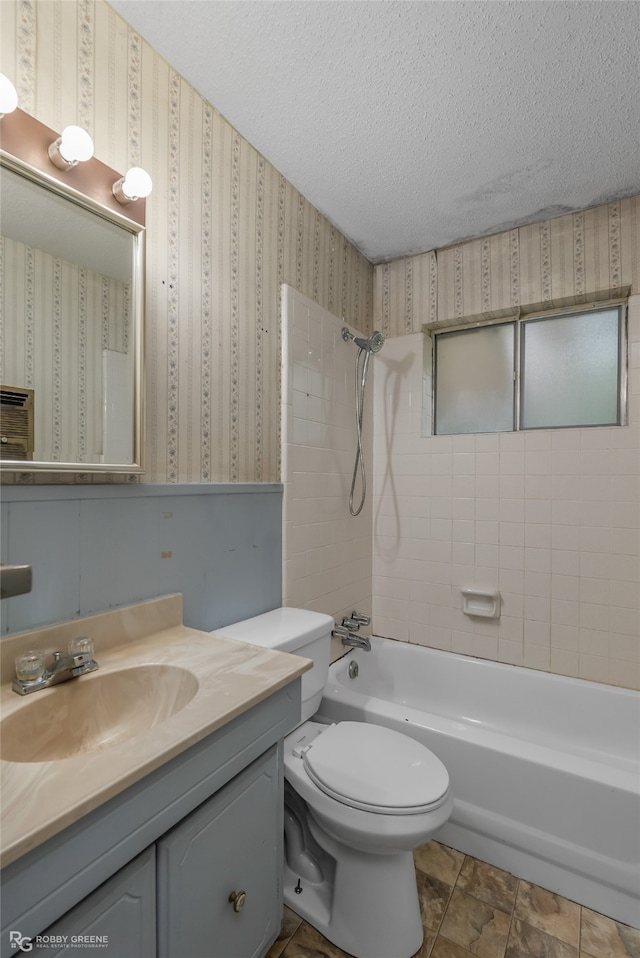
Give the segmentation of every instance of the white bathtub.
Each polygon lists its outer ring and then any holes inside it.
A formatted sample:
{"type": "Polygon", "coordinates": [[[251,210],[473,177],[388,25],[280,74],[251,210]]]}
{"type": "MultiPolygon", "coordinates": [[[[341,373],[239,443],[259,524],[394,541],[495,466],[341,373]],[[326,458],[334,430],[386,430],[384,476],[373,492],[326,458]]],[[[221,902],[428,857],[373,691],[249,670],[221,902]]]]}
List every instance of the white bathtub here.
{"type": "Polygon", "coordinates": [[[449,768],[455,809],[448,824],[437,835],[438,840],[634,927],[640,926],[640,693],[374,637],[371,652],[355,650],[333,664],[319,713],[326,719],[370,721],[402,731],[427,745],[449,768]],[[359,676],[350,680],[347,669],[354,660],[359,666],[359,676]]]}

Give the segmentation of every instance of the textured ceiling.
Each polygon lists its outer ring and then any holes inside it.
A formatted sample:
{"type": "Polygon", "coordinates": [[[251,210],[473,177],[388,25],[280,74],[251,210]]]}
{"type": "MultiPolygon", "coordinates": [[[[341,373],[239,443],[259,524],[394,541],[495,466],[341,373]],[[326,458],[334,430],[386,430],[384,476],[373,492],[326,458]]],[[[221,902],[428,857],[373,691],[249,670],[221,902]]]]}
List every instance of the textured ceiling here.
{"type": "Polygon", "coordinates": [[[635,0],[447,0],[276,0],[110,0],[112,6],[311,202],[344,232],[374,263],[640,193],[640,3],[635,0]]]}

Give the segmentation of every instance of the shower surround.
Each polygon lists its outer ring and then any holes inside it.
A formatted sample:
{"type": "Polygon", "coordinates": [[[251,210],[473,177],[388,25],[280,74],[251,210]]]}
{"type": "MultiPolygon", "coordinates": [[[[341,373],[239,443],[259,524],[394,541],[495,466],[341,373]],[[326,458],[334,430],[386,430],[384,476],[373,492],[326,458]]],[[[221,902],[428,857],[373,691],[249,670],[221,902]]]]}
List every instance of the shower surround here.
{"type": "Polygon", "coordinates": [[[628,321],[628,425],[453,436],[430,436],[430,337],[417,333],[388,339],[376,365],[374,381],[375,456],[374,460],[373,615],[376,634],[417,644],[620,686],[640,688],[640,390],[640,295],[630,297],[628,321]],[[473,618],[462,613],[461,588],[500,589],[503,610],[499,620],[473,618]]]}
{"type": "Polygon", "coordinates": [[[349,516],[349,494],[357,442],[354,406],[354,345],[341,337],[344,322],[291,287],[283,285],[282,418],[284,499],[283,504],[283,605],[313,609],[340,618],[355,609],[370,615],[371,603],[372,509],[372,381],[379,355],[372,356],[369,369],[370,383],[365,401],[363,420],[363,448],[370,493],[358,517],[349,516]]]}
{"type": "Polygon", "coordinates": [[[348,517],[348,494],[356,439],[352,405],[353,355],[340,338],[341,321],[291,289],[285,292],[283,318],[285,397],[283,404],[284,470],[284,604],[317,609],[339,617],[355,608],[373,613],[376,635],[619,686],[640,688],[640,358],[640,295],[630,296],[628,322],[628,426],[455,436],[430,436],[430,338],[421,332],[389,337],[371,367],[373,386],[365,407],[365,452],[371,497],[358,519],[348,517]],[[499,620],[473,619],[461,613],[461,587],[500,589],[503,610],[499,620]]]}

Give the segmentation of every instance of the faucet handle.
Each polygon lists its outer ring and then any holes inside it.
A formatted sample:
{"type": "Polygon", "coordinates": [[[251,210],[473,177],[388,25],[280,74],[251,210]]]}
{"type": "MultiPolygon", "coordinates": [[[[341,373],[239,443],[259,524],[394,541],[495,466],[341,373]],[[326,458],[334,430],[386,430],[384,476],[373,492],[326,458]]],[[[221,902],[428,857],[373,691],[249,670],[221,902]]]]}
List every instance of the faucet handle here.
{"type": "Polygon", "coordinates": [[[41,650],[31,650],[21,654],[15,658],[15,667],[17,680],[23,682],[34,682],[40,680],[44,674],[45,670],[45,653],[41,650]]]}
{"type": "Polygon", "coordinates": [[[357,631],[360,627],[361,622],[352,617],[344,617],[342,621],[342,627],[349,629],[353,629],[357,631]]]}
{"type": "Polygon", "coordinates": [[[371,620],[370,617],[362,613],[356,611],[352,611],[351,616],[351,620],[357,623],[359,628],[360,625],[366,626],[370,625],[371,620]]]}
{"type": "Polygon", "coordinates": [[[94,644],[92,638],[85,636],[81,636],[69,641],[69,653],[73,658],[72,676],[76,677],[99,668],[98,664],[94,659],[94,644]]]}
{"type": "Polygon", "coordinates": [[[70,654],[85,654],[92,658],[93,658],[94,650],[93,640],[89,637],[85,636],[81,636],[70,640],[68,646],[68,650],[70,654]]]}
{"type": "Polygon", "coordinates": [[[349,633],[349,629],[344,624],[341,626],[335,626],[331,633],[332,636],[337,638],[344,639],[348,637],[349,633]]]}

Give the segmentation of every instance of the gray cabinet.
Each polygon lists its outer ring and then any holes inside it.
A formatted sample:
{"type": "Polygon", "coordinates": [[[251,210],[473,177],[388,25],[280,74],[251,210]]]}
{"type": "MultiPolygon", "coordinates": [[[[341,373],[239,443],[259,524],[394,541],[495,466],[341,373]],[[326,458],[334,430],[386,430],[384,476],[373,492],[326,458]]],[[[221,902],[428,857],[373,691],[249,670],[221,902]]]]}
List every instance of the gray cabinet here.
{"type": "MultiPolygon", "coordinates": [[[[90,950],[123,958],[260,958],[276,938],[281,920],[283,840],[283,786],[282,739],[300,719],[300,682],[298,678],[208,736],[2,870],[0,958],[17,955],[16,934],[33,943],[32,954],[37,954],[37,935],[109,935],[108,948],[90,950]]],[[[80,958],[82,951],[74,946],[68,958],[80,958]]],[[[50,957],[57,952],[49,947],[41,953],[50,957]]],[[[67,958],[64,946],[57,953],[67,958]]]]}
{"type": "Polygon", "coordinates": [[[127,865],[42,934],[42,948],[36,942],[32,955],[52,958],[95,958],[96,951],[122,958],[152,958],[156,953],[156,864],[155,847],[152,846],[127,865]]]}
{"type": "Polygon", "coordinates": [[[97,948],[118,958],[221,958],[261,958],[278,933],[281,915],[280,865],[282,849],[278,752],[274,746],[158,841],[112,877],[35,939],[32,954],[44,958],[90,958],[97,948]]]}
{"type": "Polygon", "coordinates": [[[260,958],[278,932],[281,918],[279,868],[281,851],[280,818],[278,800],[278,767],[272,755],[258,760],[160,840],[157,846],[158,872],[158,958],[174,958],[181,954],[192,958],[260,958]]]}

